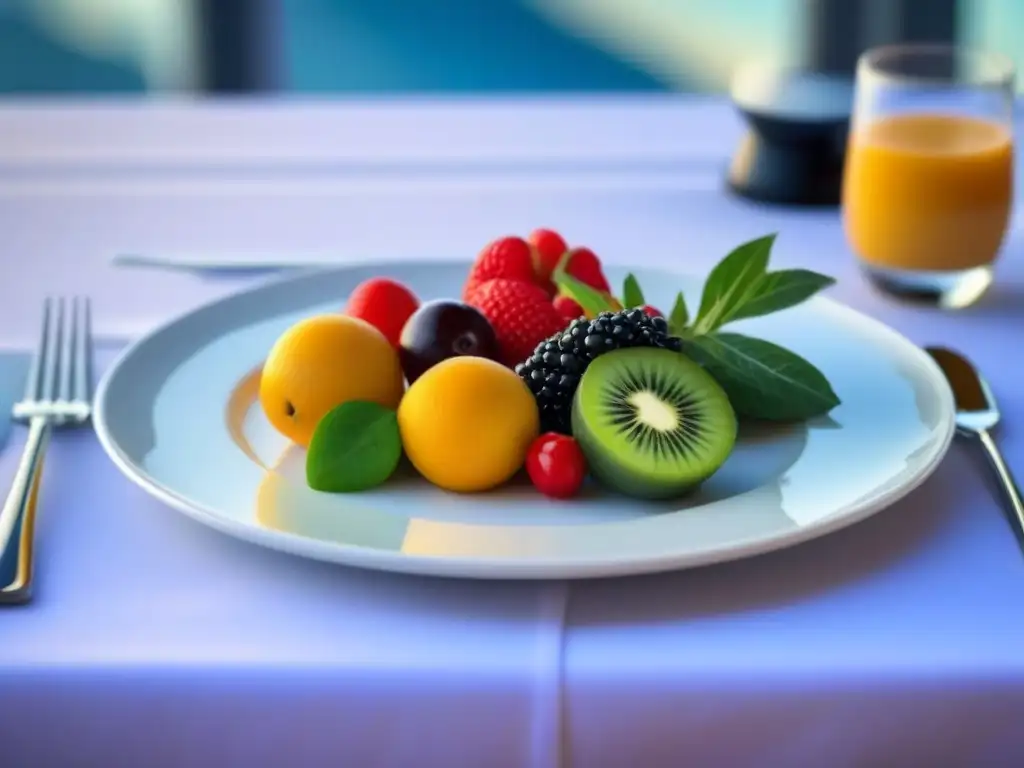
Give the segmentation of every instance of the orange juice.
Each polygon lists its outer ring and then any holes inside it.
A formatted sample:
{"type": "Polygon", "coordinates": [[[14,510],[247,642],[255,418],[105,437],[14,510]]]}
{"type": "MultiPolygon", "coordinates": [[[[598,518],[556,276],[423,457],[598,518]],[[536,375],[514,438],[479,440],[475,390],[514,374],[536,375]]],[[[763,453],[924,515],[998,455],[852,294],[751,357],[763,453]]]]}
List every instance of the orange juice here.
{"type": "Polygon", "coordinates": [[[856,253],[867,262],[880,267],[912,270],[957,271],[990,264],[998,253],[1009,219],[1013,187],[1013,146],[1011,133],[999,124],[969,117],[918,114],[887,117],[851,133],[843,189],[844,222],[848,239],[856,253]]]}

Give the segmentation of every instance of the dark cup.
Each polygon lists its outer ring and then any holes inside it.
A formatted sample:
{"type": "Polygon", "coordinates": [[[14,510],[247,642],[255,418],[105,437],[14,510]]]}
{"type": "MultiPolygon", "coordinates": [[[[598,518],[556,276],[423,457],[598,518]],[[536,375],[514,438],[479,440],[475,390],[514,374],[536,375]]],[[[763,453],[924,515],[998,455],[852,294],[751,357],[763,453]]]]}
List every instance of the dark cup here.
{"type": "Polygon", "coordinates": [[[730,189],[741,196],[762,202],[798,206],[839,206],[841,197],[843,165],[853,97],[853,81],[849,78],[788,69],[746,68],[734,79],[731,95],[749,127],[730,165],[727,180],[730,189]]]}

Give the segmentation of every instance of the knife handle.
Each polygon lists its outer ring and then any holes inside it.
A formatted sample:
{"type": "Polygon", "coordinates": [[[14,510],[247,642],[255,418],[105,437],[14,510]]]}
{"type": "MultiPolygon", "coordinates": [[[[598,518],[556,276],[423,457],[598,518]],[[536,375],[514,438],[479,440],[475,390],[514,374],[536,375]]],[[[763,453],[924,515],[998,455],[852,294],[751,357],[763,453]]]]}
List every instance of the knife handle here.
{"type": "Polygon", "coordinates": [[[980,430],[978,434],[979,439],[998,478],[1008,504],[1011,517],[1010,521],[1014,528],[1020,545],[1024,549],[1024,502],[1011,471],[1005,462],[995,441],[987,430],[980,430]]]}
{"type": "Polygon", "coordinates": [[[0,512],[0,562],[6,560],[5,553],[14,560],[13,571],[8,581],[6,574],[0,574],[0,604],[18,604],[28,602],[31,598],[33,567],[34,533],[38,490],[44,458],[52,429],[52,421],[46,416],[36,416],[30,420],[28,437],[10,492],[0,512]],[[18,539],[12,539],[12,532],[19,530],[18,539]]]}

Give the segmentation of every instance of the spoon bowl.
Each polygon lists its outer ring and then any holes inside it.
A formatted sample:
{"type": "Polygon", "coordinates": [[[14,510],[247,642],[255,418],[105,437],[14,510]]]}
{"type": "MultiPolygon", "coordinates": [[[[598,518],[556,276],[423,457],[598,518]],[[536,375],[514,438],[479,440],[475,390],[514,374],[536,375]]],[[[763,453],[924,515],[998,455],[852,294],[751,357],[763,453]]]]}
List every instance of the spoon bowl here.
{"type": "Polygon", "coordinates": [[[996,400],[988,384],[971,362],[962,355],[948,348],[932,346],[925,349],[942,370],[953,391],[956,407],[956,422],[958,430],[963,433],[976,434],[981,431],[993,429],[999,422],[1001,417],[996,400]]]}

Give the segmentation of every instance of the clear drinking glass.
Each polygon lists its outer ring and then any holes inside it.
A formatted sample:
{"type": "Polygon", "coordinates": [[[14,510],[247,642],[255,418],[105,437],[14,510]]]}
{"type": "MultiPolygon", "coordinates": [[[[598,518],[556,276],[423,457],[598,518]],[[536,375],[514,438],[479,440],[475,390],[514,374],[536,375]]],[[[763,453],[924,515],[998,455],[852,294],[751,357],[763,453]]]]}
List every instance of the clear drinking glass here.
{"type": "Polygon", "coordinates": [[[1012,131],[1014,75],[1013,63],[1001,55],[948,45],[912,44],[881,47],[864,53],[858,62],[853,116],[845,164],[842,207],[845,233],[868,278],[884,292],[953,308],[969,305],[988,288],[1010,219],[1013,191],[1014,140],[1012,131]]]}

